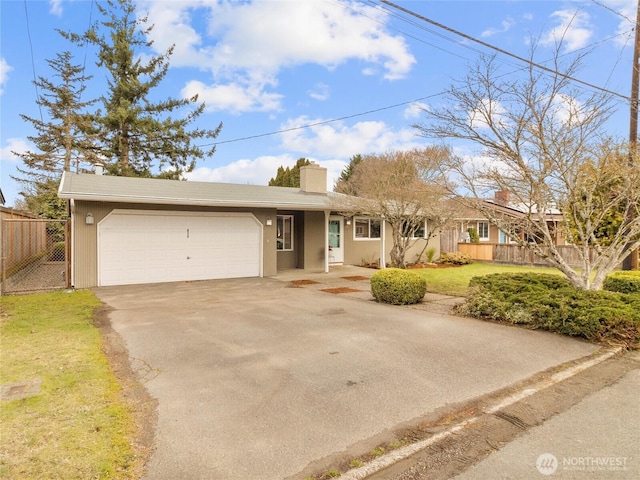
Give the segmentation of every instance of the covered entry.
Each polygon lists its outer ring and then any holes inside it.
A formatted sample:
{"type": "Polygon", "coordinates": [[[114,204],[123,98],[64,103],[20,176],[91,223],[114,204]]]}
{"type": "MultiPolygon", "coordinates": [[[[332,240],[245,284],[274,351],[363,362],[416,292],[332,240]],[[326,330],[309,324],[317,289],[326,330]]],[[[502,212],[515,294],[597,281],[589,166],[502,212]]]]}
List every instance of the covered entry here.
{"type": "Polygon", "coordinates": [[[124,210],[114,210],[99,223],[97,231],[98,251],[98,282],[99,286],[247,277],[262,276],[262,224],[250,213],[218,213],[124,210]]]}

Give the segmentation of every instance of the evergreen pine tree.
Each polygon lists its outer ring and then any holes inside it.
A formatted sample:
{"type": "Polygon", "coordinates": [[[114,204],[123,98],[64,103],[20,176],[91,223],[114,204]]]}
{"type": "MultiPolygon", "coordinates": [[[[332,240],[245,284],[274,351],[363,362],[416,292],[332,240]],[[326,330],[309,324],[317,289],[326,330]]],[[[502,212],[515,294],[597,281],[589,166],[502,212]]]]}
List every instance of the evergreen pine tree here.
{"type": "Polygon", "coordinates": [[[215,146],[205,150],[194,143],[202,139],[215,139],[221,130],[221,123],[214,130],[190,128],[192,124],[204,111],[205,103],[198,103],[198,96],[185,99],[166,98],[160,101],[152,101],[152,92],[166,76],[173,47],[160,55],[150,55],[151,42],[146,40],[146,35],[154,28],[147,25],[147,18],[136,18],[134,0],[108,0],[106,6],[97,5],[103,18],[83,34],[63,33],[65,37],[79,44],[90,43],[98,48],[98,66],[105,69],[108,75],[107,91],[102,98],[104,111],[97,112],[96,118],[100,128],[100,139],[102,154],[107,160],[107,171],[112,174],[130,176],[153,176],[153,169],[158,168],[160,177],[179,179],[183,173],[193,171],[196,160],[214,154],[215,146]],[[195,107],[185,116],[185,107],[195,107]]]}
{"type": "Polygon", "coordinates": [[[47,77],[40,76],[34,83],[42,93],[35,103],[46,110],[47,118],[35,118],[24,114],[20,117],[33,125],[36,134],[26,137],[36,147],[36,151],[12,152],[22,160],[22,165],[17,167],[18,175],[14,177],[22,186],[21,194],[32,213],[57,219],[66,216],[66,210],[55,195],[62,171],[78,170],[90,166],[97,159],[95,148],[91,140],[93,129],[91,115],[85,111],[96,101],[82,101],[82,95],[86,87],[86,83],[91,77],[84,75],[82,66],[72,64],[72,56],[69,51],[57,54],[55,59],[46,60],[54,73],[47,77]],[[52,212],[57,216],[51,217],[52,212]]]}

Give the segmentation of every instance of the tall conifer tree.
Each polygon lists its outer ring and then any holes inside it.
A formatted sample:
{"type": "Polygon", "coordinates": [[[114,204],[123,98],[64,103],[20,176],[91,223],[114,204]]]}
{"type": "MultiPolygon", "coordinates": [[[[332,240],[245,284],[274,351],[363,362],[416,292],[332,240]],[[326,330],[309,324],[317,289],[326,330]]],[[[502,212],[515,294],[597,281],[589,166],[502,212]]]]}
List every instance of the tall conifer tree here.
{"type": "Polygon", "coordinates": [[[107,71],[108,84],[105,94],[101,99],[105,110],[97,112],[96,119],[100,129],[100,141],[102,153],[106,160],[108,170],[111,174],[129,176],[158,176],[177,179],[194,169],[196,160],[214,154],[215,146],[205,149],[197,145],[198,140],[215,139],[221,130],[222,124],[213,129],[190,128],[195,120],[204,112],[205,103],[198,103],[197,95],[187,99],[168,98],[158,101],[152,101],[152,93],[166,76],[173,47],[160,55],[150,55],[151,42],[145,39],[153,27],[147,25],[147,18],[136,18],[133,0],[108,0],[106,6],[97,5],[103,18],[83,34],[63,33],[69,39],[80,44],[87,42],[98,49],[98,66],[107,71]],[[153,173],[155,167],[160,173],[153,173]],[[184,113],[191,106],[191,111],[184,113]]]}

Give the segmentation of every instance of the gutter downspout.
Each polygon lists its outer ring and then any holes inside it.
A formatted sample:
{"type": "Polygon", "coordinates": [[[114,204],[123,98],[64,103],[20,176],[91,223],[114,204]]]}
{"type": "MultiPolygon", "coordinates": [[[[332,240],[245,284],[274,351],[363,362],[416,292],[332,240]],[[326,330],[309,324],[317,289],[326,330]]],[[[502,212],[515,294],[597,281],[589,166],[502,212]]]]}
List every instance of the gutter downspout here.
{"type": "Polygon", "coordinates": [[[70,242],[71,249],[70,262],[70,286],[73,290],[75,287],[75,227],[75,204],[74,199],[70,199],[70,242]]]}
{"type": "Polygon", "coordinates": [[[380,255],[380,266],[379,264],[380,269],[386,268],[386,220],[382,217],[381,224],[381,235],[380,250],[381,248],[380,255]]]}
{"type": "Polygon", "coordinates": [[[328,248],[329,242],[329,221],[330,211],[324,210],[325,221],[325,225],[324,254],[324,273],[329,273],[329,252],[328,248]]]}

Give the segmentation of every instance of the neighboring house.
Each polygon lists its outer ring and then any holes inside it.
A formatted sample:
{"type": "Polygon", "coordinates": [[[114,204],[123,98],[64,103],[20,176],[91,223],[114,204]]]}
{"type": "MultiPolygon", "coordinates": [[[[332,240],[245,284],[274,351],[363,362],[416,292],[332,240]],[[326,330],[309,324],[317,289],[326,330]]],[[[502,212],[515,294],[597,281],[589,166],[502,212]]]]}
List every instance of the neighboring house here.
{"type": "MultiPolygon", "coordinates": [[[[72,227],[72,285],[77,288],[100,286],[243,277],[275,276],[279,270],[299,268],[311,271],[327,272],[331,264],[358,264],[378,261],[381,255],[388,261],[391,248],[390,229],[383,220],[350,214],[341,209],[347,197],[327,190],[326,169],[313,164],[301,168],[301,188],[275,187],[107,176],[64,172],[58,193],[59,197],[70,200],[72,227]]],[[[419,240],[409,255],[413,256],[425,246],[419,240]]]]}
{"type": "MultiPolygon", "coordinates": [[[[478,234],[480,243],[493,244],[516,244],[515,240],[510,239],[506,233],[490,222],[479,210],[468,207],[459,206],[453,228],[449,229],[442,237],[441,251],[457,251],[456,244],[461,243],[470,243],[468,228],[475,228],[478,234]]],[[[515,222],[524,218],[528,208],[521,204],[511,202],[509,192],[503,191],[497,191],[493,199],[485,199],[484,202],[491,205],[495,212],[503,218],[512,218],[515,222]]],[[[561,228],[559,228],[563,221],[562,213],[558,210],[554,210],[547,213],[546,220],[549,225],[549,229],[554,235],[554,241],[556,245],[565,245],[566,241],[561,228]]],[[[529,242],[536,241],[532,238],[526,238],[523,232],[519,239],[529,242]]]]}

